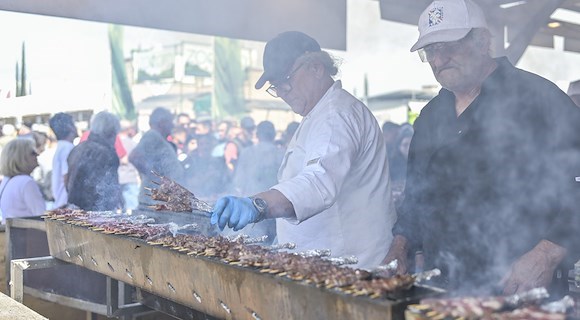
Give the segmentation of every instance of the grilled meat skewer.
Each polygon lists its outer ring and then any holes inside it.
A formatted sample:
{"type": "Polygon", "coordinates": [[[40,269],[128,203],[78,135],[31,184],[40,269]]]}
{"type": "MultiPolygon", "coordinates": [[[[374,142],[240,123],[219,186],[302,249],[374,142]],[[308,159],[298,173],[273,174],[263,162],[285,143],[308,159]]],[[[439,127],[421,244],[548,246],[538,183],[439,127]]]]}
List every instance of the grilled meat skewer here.
{"type": "Polygon", "coordinates": [[[162,202],[148,207],[160,211],[187,212],[192,212],[196,210],[208,213],[212,213],[212,207],[204,201],[200,200],[191,192],[173,180],[154,171],[151,172],[158,177],[159,177],[160,181],[151,181],[160,187],[158,188],[148,188],[151,199],[162,202]]]}

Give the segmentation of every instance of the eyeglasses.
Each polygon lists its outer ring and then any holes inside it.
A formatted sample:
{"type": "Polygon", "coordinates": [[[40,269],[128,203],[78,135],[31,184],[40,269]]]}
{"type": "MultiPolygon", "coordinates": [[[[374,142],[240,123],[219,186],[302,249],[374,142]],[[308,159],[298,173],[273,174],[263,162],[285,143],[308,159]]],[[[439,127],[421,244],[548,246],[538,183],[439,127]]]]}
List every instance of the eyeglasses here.
{"type": "Polygon", "coordinates": [[[473,37],[473,29],[466,36],[461,39],[455,41],[434,43],[426,46],[422,48],[417,51],[422,62],[432,62],[437,55],[450,56],[456,54],[462,47],[464,43],[473,37]]]}
{"type": "Polygon", "coordinates": [[[434,60],[436,56],[441,55],[445,56],[449,56],[453,55],[459,51],[462,45],[461,39],[458,41],[448,42],[444,42],[431,44],[420,49],[418,51],[419,56],[422,62],[430,62],[434,60]]]}
{"type": "Polygon", "coordinates": [[[277,81],[277,84],[271,84],[266,90],[267,94],[268,93],[275,98],[279,98],[281,94],[285,94],[291,91],[292,89],[290,82],[291,79],[296,73],[304,64],[305,63],[302,63],[291,72],[281,81],[277,81]]]}

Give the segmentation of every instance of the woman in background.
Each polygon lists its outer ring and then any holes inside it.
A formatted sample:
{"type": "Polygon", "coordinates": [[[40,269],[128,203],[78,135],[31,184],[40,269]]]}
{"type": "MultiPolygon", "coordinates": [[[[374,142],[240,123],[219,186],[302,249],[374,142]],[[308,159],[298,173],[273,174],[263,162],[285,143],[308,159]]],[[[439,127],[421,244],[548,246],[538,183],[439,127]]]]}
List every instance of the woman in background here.
{"type": "Polygon", "coordinates": [[[4,177],[0,186],[0,207],[2,214],[1,220],[2,224],[7,218],[16,217],[21,217],[38,216],[43,214],[45,210],[45,203],[40,190],[37,184],[30,175],[33,170],[38,166],[37,158],[38,154],[35,146],[35,142],[30,139],[14,139],[7,144],[2,150],[0,157],[0,172],[4,177]]]}

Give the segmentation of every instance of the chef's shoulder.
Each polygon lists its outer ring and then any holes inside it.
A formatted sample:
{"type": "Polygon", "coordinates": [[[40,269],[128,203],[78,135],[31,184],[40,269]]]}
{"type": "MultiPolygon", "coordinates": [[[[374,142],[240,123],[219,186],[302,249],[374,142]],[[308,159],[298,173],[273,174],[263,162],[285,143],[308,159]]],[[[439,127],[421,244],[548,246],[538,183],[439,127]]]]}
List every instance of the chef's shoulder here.
{"type": "Polygon", "coordinates": [[[374,116],[367,106],[362,102],[343,89],[338,91],[329,102],[329,112],[326,113],[326,118],[347,123],[349,122],[356,126],[362,126],[380,130],[380,127],[374,116]]]}

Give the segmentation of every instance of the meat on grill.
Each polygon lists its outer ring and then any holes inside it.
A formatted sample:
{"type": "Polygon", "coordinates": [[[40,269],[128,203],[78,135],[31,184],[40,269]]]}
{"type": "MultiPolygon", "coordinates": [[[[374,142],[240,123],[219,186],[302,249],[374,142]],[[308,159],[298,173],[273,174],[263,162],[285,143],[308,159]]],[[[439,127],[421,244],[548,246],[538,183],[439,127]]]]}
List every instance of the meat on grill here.
{"type": "Polygon", "coordinates": [[[151,172],[159,178],[160,181],[152,181],[160,187],[156,188],[147,188],[150,193],[149,196],[154,200],[162,202],[151,206],[150,207],[158,211],[189,212],[196,210],[210,213],[212,210],[211,206],[200,200],[191,192],[173,180],[154,171],[151,172]]]}
{"type": "Polygon", "coordinates": [[[244,267],[256,268],[263,273],[268,273],[317,286],[357,295],[365,295],[374,298],[384,297],[385,293],[408,289],[414,282],[415,278],[409,275],[386,278],[375,278],[372,273],[362,270],[337,265],[330,260],[317,256],[304,256],[288,252],[281,252],[258,245],[244,243],[245,239],[241,237],[232,240],[222,236],[210,237],[199,234],[180,234],[172,235],[168,227],[163,225],[150,225],[146,223],[129,219],[107,217],[92,213],[88,213],[81,210],[59,210],[48,211],[48,218],[64,220],[69,223],[91,228],[93,231],[126,235],[140,238],[146,241],[151,245],[161,245],[191,255],[215,258],[227,263],[244,267]]]}
{"type": "Polygon", "coordinates": [[[422,318],[431,319],[471,319],[476,320],[480,319],[503,320],[563,320],[567,317],[564,313],[548,312],[541,309],[540,306],[541,300],[529,301],[522,305],[516,305],[512,304],[504,297],[463,297],[459,298],[437,299],[423,299],[420,304],[408,306],[408,310],[415,314],[420,314],[422,318]]]}

